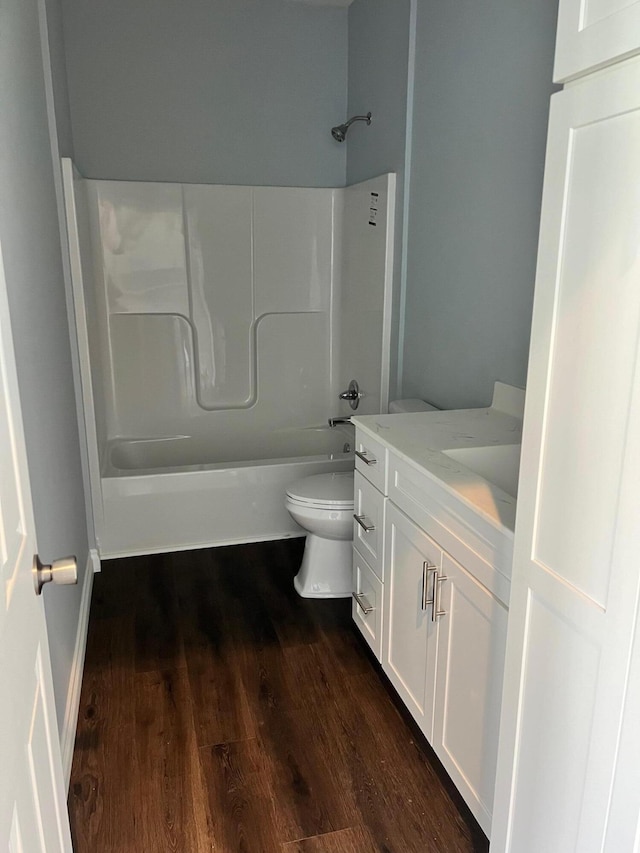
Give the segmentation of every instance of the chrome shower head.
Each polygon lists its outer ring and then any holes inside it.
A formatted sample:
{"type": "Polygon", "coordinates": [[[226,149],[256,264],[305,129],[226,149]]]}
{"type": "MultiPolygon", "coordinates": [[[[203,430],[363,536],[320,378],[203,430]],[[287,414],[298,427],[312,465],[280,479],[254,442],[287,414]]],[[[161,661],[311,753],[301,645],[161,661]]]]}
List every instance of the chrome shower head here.
{"type": "Polygon", "coordinates": [[[345,141],[347,129],[348,129],[346,124],[336,126],[331,129],[331,133],[334,139],[338,142],[343,142],[345,141]]]}
{"type": "Polygon", "coordinates": [[[331,129],[331,133],[334,139],[338,142],[344,142],[346,137],[347,132],[351,124],[357,121],[364,121],[367,125],[371,125],[371,119],[372,115],[370,111],[366,116],[355,116],[351,118],[343,124],[336,126],[331,129]]]}

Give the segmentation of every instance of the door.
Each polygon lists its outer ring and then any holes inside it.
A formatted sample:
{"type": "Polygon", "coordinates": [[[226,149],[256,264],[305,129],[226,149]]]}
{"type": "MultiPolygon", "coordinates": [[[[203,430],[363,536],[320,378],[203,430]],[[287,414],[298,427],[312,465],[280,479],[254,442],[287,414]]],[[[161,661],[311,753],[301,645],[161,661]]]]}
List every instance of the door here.
{"type": "Polygon", "coordinates": [[[441,566],[442,553],[438,545],[390,502],[387,506],[383,627],[383,669],[427,738],[431,743],[432,735],[435,671],[437,650],[438,624],[434,617],[433,602],[437,571],[441,566]]]}
{"type": "Polygon", "coordinates": [[[0,849],[16,853],[55,853],[72,850],[66,807],[60,751],[54,706],[53,689],[42,599],[36,595],[32,573],[33,559],[37,549],[18,392],[3,265],[0,252],[0,657],[0,832],[0,849]]]}
{"type": "Polygon", "coordinates": [[[640,0],[560,0],[553,81],[562,82],[640,52],[640,0]]]}
{"type": "Polygon", "coordinates": [[[433,740],[432,746],[486,834],[490,836],[497,755],[508,610],[492,593],[446,553],[443,557],[442,575],[437,603],[439,628],[433,740]]]}
{"type": "Polygon", "coordinates": [[[640,796],[633,766],[620,751],[624,738],[625,703],[629,702],[640,576],[640,213],[640,60],[634,59],[572,86],[552,98],[523,436],[496,793],[494,809],[492,850],[520,852],[633,850],[640,796]],[[617,816],[629,845],[607,848],[604,840],[611,824],[614,783],[636,803],[617,816]]]}

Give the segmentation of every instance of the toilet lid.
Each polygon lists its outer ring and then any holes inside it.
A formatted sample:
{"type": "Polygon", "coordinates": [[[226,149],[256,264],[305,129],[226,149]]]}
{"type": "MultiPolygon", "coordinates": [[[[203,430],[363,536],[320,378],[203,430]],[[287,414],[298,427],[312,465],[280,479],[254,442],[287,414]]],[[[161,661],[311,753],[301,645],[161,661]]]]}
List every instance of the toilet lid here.
{"type": "Polygon", "coordinates": [[[326,474],[314,475],[298,480],[288,487],[286,494],[291,499],[297,502],[317,506],[329,506],[335,508],[352,508],[354,503],[354,472],[337,472],[326,474]]]}

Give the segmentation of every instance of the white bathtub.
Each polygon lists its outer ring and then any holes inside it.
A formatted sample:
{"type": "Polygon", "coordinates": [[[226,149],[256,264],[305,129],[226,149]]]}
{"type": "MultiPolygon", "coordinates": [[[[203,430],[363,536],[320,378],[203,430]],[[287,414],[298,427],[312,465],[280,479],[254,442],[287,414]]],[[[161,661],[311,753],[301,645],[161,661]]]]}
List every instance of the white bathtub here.
{"type": "Polygon", "coordinates": [[[248,442],[238,437],[218,448],[210,441],[184,436],[156,439],[116,439],[109,443],[102,473],[102,516],[98,531],[100,553],[103,558],[172,551],[300,536],[304,534],[285,509],[284,496],[287,485],[299,478],[313,474],[353,468],[353,427],[319,428],[281,430],[271,433],[259,442],[251,441],[251,460],[246,459],[248,442]]]}

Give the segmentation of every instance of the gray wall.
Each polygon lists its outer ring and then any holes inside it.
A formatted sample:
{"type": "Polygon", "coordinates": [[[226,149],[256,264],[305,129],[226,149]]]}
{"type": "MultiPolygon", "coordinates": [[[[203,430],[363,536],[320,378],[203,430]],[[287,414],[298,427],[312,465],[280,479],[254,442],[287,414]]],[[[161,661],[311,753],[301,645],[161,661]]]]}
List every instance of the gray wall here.
{"type": "Polygon", "coordinates": [[[51,68],[53,82],[57,136],[60,156],[73,158],[74,154],[67,80],[61,0],[45,0],[51,68]]]}
{"type": "Polygon", "coordinates": [[[347,75],[347,9],[272,0],[63,0],[67,65],[76,165],[85,176],[99,178],[247,184],[329,186],[345,184],[346,151],[332,141],[329,128],[345,118],[347,75]]]}
{"type": "Polygon", "coordinates": [[[0,33],[0,78],[3,82],[3,107],[0,131],[0,240],[3,251],[15,348],[39,551],[45,562],[71,553],[77,554],[80,574],[78,587],[47,588],[44,592],[59,726],[63,721],[79,615],[80,595],[88,548],[70,348],[51,147],[45,98],[37,0],[4,0],[0,33]]]}
{"type": "Polygon", "coordinates": [[[419,0],[417,43],[403,383],[403,394],[431,399],[446,408],[486,405],[490,401],[493,381],[497,379],[521,386],[525,384],[534,278],[556,18],[557,0],[445,0],[419,0]]]}
{"type": "Polygon", "coordinates": [[[347,184],[355,183],[388,172],[396,172],[398,176],[398,191],[396,201],[396,234],[394,264],[394,324],[392,345],[391,384],[391,400],[396,396],[397,364],[397,341],[402,252],[402,237],[407,108],[408,61],[410,33],[410,0],[355,0],[349,10],[348,115],[372,113],[372,125],[356,123],[350,130],[345,144],[347,149],[347,184]]]}

